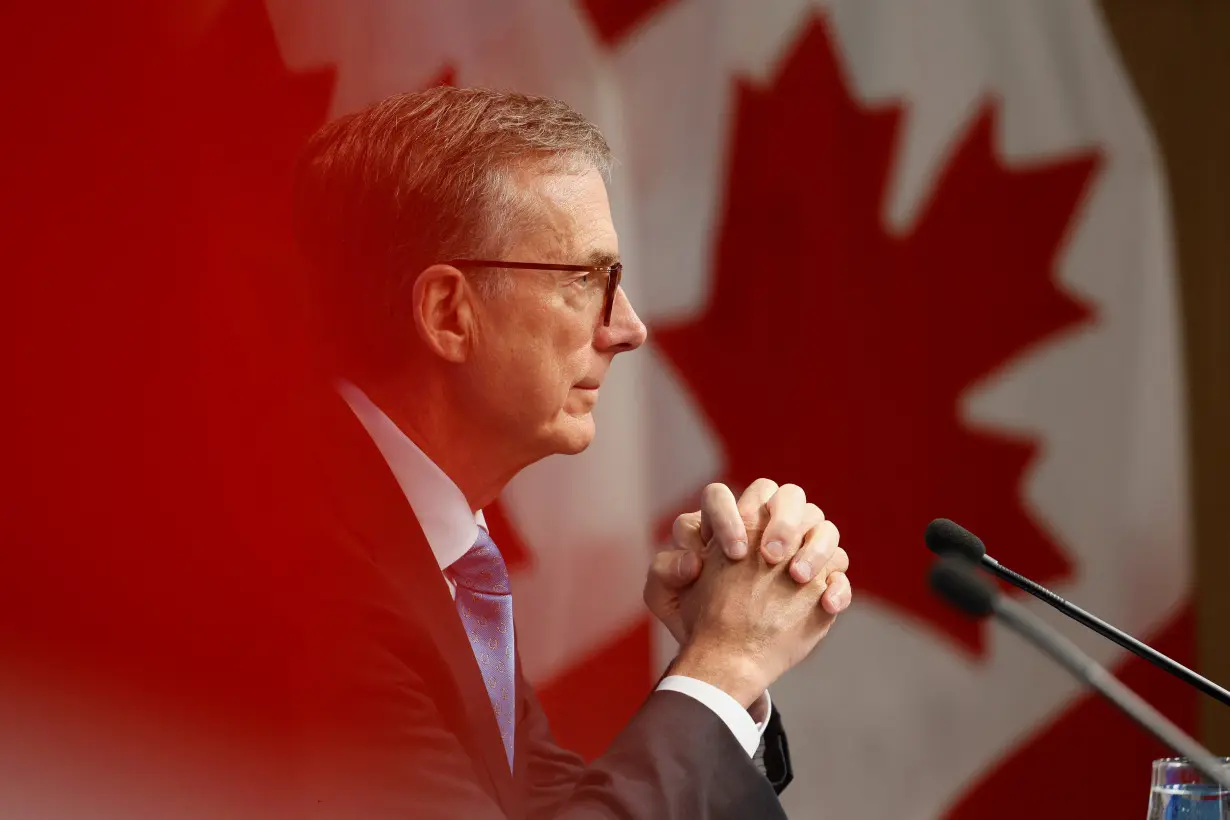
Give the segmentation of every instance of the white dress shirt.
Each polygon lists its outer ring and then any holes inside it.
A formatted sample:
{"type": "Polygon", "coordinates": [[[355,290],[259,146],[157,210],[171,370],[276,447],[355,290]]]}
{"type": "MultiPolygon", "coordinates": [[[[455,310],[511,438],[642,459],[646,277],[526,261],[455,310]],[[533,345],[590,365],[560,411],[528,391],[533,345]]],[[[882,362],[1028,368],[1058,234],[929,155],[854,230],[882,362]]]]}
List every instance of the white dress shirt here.
{"type": "MultiPolygon", "coordinates": [[[[473,512],[460,489],[390,418],[355,385],[344,381],[338,384],[339,391],[380,451],[415,514],[451,592],[455,593],[454,584],[442,572],[467,552],[477,540],[479,526],[486,528],[482,511],[473,512]]],[[[669,675],[660,682],[657,689],[682,693],[695,699],[713,711],[730,729],[749,756],[755,754],[771,709],[768,692],[751,707],[764,718],[759,722],[730,695],[708,683],[687,676],[669,675]]]]}

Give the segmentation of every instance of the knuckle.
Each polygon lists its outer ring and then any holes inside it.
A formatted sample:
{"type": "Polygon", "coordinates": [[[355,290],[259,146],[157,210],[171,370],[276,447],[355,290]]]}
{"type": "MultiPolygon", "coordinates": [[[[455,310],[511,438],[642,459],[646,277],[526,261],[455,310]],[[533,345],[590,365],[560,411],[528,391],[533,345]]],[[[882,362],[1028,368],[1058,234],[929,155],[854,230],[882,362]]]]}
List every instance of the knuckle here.
{"type": "Polygon", "coordinates": [[[711,523],[723,519],[723,515],[734,508],[733,493],[728,486],[720,483],[711,483],[705,487],[702,493],[702,507],[698,514],[707,518],[711,523]]]}
{"type": "Polygon", "coordinates": [[[772,510],[768,529],[778,532],[801,536],[804,529],[804,520],[799,510],[785,507],[772,510]]]}
{"type": "Polygon", "coordinates": [[[819,525],[826,520],[822,509],[812,502],[808,502],[804,508],[804,517],[815,525],[819,525]]]}
{"type": "Polygon", "coordinates": [[[840,572],[845,573],[848,569],[850,564],[848,554],[844,549],[837,547],[834,550],[830,563],[840,572]]]}
{"type": "Polygon", "coordinates": [[[778,493],[805,500],[806,494],[798,484],[788,483],[778,486],[778,493]]]}
{"type": "Polygon", "coordinates": [[[657,547],[657,552],[662,553],[678,549],[703,550],[704,544],[697,528],[689,528],[681,529],[676,526],[671,542],[667,544],[662,544],[657,547]]]}
{"type": "Polygon", "coordinates": [[[817,524],[806,504],[801,503],[803,497],[793,491],[782,491],[791,485],[786,485],[774,495],[766,505],[770,513],[769,529],[785,537],[799,540],[817,524]]]}
{"type": "Polygon", "coordinates": [[[741,509],[739,513],[739,520],[743,525],[749,536],[755,533],[763,533],[766,529],[771,518],[771,512],[765,507],[762,506],[753,508],[741,509]]]}
{"type": "Polygon", "coordinates": [[[766,503],[773,509],[795,507],[801,510],[804,506],[805,495],[797,485],[791,484],[777,486],[772,495],[766,503]]]}
{"type": "Polygon", "coordinates": [[[805,554],[808,559],[813,561],[818,566],[825,564],[830,560],[836,547],[835,543],[832,539],[824,537],[822,533],[819,537],[813,537],[807,541],[804,548],[800,552],[801,556],[805,554]]]}
{"type": "Polygon", "coordinates": [[[700,519],[701,517],[699,512],[688,512],[677,516],[672,527],[673,533],[677,536],[683,535],[700,529],[700,519]]]}
{"type": "Polygon", "coordinates": [[[716,514],[712,516],[709,522],[713,535],[721,539],[725,539],[730,537],[738,531],[736,523],[738,520],[737,514],[733,515],[728,513],[724,510],[721,514],[716,514]]]}
{"type": "Polygon", "coordinates": [[[739,500],[740,508],[752,504],[759,506],[771,501],[778,489],[778,485],[769,478],[758,478],[746,488],[739,500]]]}

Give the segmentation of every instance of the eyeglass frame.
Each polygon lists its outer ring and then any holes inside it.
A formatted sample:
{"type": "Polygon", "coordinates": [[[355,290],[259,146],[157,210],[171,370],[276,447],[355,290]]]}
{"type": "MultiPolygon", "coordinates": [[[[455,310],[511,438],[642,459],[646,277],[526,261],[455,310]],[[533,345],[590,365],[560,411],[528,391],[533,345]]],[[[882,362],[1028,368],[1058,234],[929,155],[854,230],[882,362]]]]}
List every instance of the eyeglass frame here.
{"type": "Polygon", "coordinates": [[[475,268],[482,267],[535,270],[577,272],[608,273],[605,289],[602,317],[604,326],[609,326],[614,306],[615,296],[621,281],[623,264],[619,261],[609,266],[599,266],[553,263],[514,262],[494,260],[456,259],[441,263],[459,268],[475,268]]]}

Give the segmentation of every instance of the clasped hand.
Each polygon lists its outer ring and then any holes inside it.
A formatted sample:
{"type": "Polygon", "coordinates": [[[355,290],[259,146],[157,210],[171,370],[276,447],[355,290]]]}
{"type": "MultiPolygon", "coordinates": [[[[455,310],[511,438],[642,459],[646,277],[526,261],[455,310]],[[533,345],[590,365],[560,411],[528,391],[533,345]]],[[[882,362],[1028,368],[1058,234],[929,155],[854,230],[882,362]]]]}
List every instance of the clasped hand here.
{"type": "Polygon", "coordinates": [[[846,574],[850,560],[839,544],[840,533],[815,504],[809,503],[800,487],[759,478],[736,500],[728,486],[712,483],[703,491],[700,511],[679,516],[674,523],[673,544],[656,554],[645,585],[645,602],[682,646],[672,670],[716,685],[747,706],[777,678],[808,655],[851,601],[852,590],[846,574]]]}

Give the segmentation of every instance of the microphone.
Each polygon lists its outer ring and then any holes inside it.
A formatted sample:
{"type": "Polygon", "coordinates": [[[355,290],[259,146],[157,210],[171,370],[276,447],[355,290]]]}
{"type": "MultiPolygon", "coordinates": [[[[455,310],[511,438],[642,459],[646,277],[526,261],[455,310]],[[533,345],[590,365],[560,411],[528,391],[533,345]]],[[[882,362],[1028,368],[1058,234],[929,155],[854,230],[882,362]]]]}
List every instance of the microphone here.
{"type": "Polygon", "coordinates": [[[932,589],[951,606],[974,618],[981,618],[991,614],[1070,672],[1079,680],[1095,689],[1146,731],[1189,761],[1213,783],[1230,791],[1230,773],[1209,751],[1180,729],[1062,635],[1016,602],[1001,594],[991,585],[978,576],[973,566],[956,555],[940,558],[932,568],[929,578],[932,589]]]}
{"type": "Polygon", "coordinates": [[[930,550],[940,556],[957,555],[972,564],[978,564],[997,576],[1048,604],[1057,610],[1225,705],[1230,706],[1230,692],[1119,629],[1095,616],[1029,579],[1003,566],[988,554],[982,540],[959,525],[947,519],[936,519],[927,526],[924,537],[925,542],[930,550]]]}

